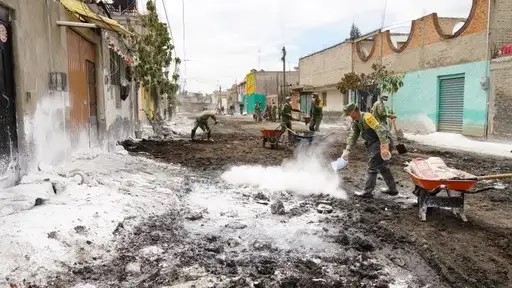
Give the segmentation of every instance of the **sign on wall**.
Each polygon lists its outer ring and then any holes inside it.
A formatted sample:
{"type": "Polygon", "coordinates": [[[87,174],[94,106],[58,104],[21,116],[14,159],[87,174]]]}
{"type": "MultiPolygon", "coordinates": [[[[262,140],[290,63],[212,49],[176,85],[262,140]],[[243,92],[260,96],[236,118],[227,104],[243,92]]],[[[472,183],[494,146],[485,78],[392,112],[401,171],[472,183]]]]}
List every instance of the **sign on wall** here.
{"type": "Polygon", "coordinates": [[[246,81],[245,88],[245,92],[246,94],[250,94],[255,93],[255,74],[253,73],[248,73],[245,80],[246,81]]]}

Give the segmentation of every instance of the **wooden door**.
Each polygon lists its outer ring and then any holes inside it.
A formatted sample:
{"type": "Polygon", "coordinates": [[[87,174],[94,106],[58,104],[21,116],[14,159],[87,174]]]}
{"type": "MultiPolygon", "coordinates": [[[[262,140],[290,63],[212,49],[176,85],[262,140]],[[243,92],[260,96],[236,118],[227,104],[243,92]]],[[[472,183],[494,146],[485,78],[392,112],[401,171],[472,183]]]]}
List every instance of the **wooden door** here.
{"type": "Polygon", "coordinates": [[[89,42],[72,30],[67,29],[68,67],[69,94],[70,104],[70,127],[72,135],[77,136],[82,132],[87,132],[88,136],[90,132],[91,99],[93,108],[96,105],[95,92],[91,91],[91,78],[90,80],[91,67],[95,62],[95,52],[94,45],[89,42]],[[94,97],[94,99],[89,98],[94,97]]]}

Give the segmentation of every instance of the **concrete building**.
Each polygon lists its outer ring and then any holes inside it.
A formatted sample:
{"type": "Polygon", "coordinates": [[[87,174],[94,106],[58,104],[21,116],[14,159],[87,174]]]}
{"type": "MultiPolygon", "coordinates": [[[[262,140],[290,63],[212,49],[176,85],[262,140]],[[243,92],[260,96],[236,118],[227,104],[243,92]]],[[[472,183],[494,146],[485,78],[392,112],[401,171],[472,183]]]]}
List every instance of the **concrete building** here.
{"type": "Polygon", "coordinates": [[[460,29],[453,34],[454,27],[462,20],[458,18],[440,18],[434,13],[413,21],[407,41],[400,46],[395,46],[390,39],[390,31],[378,31],[362,39],[357,39],[354,44],[353,55],[353,68],[356,73],[370,72],[372,63],[381,63],[393,71],[405,73],[404,86],[389,101],[389,105],[398,114],[401,126],[409,131],[425,133],[439,131],[455,132],[475,136],[484,136],[486,132],[486,105],[488,97],[487,77],[488,65],[486,43],[487,36],[488,0],[475,0],[469,16],[460,29]],[[372,47],[368,55],[363,54],[363,48],[369,45],[372,47]]]}
{"type": "MultiPolygon", "coordinates": [[[[349,95],[341,93],[336,87],[338,83],[344,74],[354,71],[353,66],[353,41],[345,40],[345,41],[322,50],[303,57],[299,59],[299,85],[293,87],[294,95],[295,100],[299,103],[300,110],[305,113],[310,113],[312,93],[318,93],[324,105],[324,116],[325,120],[338,120],[342,113],[342,109],[349,101],[349,95]]],[[[369,38],[362,37],[359,41],[360,48],[363,55],[369,55],[373,45],[371,40],[367,39],[372,37],[375,32],[365,35],[369,38]]],[[[390,41],[396,45],[407,42],[408,34],[402,33],[391,33],[390,41]]]]}
{"type": "Polygon", "coordinates": [[[247,74],[244,81],[245,85],[245,90],[242,96],[244,104],[244,110],[248,113],[253,113],[254,109],[255,103],[260,103],[261,107],[265,107],[267,103],[267,96],[272,95],[281,95],[285,90],[287,95],[290,95],[293,86],[299,84],[299,71],[286,71],[286,83],[284,86],[284,75],[283,71],[275,71],[253,70],[248,74],[247,74]]]}
{"type": "Polygon", "coordinates": [[[326,119],[333,118],[341,116],[342,107],[348,102],[348,95],[342,95],[336,86],[344,74],[352,71],[352,44],[349,40],[325,49],[303,57],[299,59],[299,85],[294,87],[294,100],[300,102],[300,110],[308,114],[311,107],[311,101],[312,93],[318,93],[324,105],[324,115],[326,119]]]}
{"type": "MultiPolygon", "coordinates": [[[[131,28],[137,33],[143,33],[143,29],[138,16],[139,14],[139,8],[136,0],[115,0],[107,1],[103,0],[98,2],[98,5],[104,7],[108,14],[108,16],[116,21],[124,27],[131,28]]],[[[150,91],[144,87],[137,85],[131,88],[136,89],[133,93],[137,96],[133,100],[133,108],[136,112],[135,117],[135,128],[139,130],[141,125],[150,125],[146,115],[147,112],[152,113],[152,111],[158,111],[160,107],[157,95],[155,91],[150,91]]]]}
{"type": "Polygon", "coordinates": [[[75,149],[99,145],[108,147],[127,134],[130,129],[124,126],[127,121],[131,121],[131,93],[124,88],[123,75],[119,65],[111,71],[110,57],[125,59],[119,33],[126,33],[125,29],[115,21],[99,13],[83,2],[72,0],[0,0],[0,43],[4,69],[0,71],[2,95],[0,117],[0,188],[12,185],[26,172],[37,167],[39,163],[56,164],[63,160],[75,149]],[[108,50],[115,45],[119,45],[115,56],[108,50]],[[106,40],[110,37],[112,45],[106,40]]]}
{"type": "Polygon", "coordinates": [[[200,93],[195,93],[186,91],[177,95],[177,97],[179,104],[178,106],[179,112],[190,112],[199,113],[205,109],[215,111],[217,103],[213,102],[212,95],[204,95],[200,93]]]}
{"type": "MultiPolygon", "coordinates": [[[[398,92],[390,98],[388,105],[397,113],[401,127],[410,132],[428,133],[438,131],[460,133],[465,135],[481,137],[485,136],[506,138],[512,136],[512,94],[511,75],[512,61],[508,53],[512,54],[512,2],[507,0],[473,0],[472,7],[467,19],[443,17],[439,17],[434,13],[412,21],[409,35],[405,40],[404,35],[395,35],[390,31],[376,30],[350,43],[342,43],[302,58],[300,62],[300,84],[294,91],[300,94],[315,92],[325,93],[327,112],[334,110],[330,105],[337,105],[348,101],[332,87],[346,72],[367,73],[371,71],[371,66],[376,63],[385,65],[390,70],[405,74],[404,85],[398,92]]],[[[367,100],[350,98],[361,103],[367,100]]]]}

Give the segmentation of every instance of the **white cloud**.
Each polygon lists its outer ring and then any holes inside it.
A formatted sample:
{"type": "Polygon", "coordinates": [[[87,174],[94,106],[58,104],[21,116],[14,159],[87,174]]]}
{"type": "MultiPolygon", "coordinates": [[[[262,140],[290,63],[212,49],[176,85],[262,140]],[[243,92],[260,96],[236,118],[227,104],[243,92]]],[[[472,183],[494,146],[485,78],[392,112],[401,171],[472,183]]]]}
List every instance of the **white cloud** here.
{"type": "MultiPolygon", "coordinates": [[[[194,91],[210,92],[220,85],[224,88],[232,85],[235,80],[241,80],[250,69],[258,67],[258,49],[261,69],[281,69],[280,50],[284,44],[288,49],[291,66],[296,66],[299,57],[311,53],[299,45],[309,38],[318,35],[323,29],[328,30],[339,29],[341,35],[334,41],[341,42],[347,35],[353,20],[365,33],[369,30],[379,28],[385,0],[360,0],[356,2],[347,0],[265,0],[253,1],[231,0],[183,0],[185,4],[186,50],[187,68],[187,90],[194,91]]],[[[386,25],[401,23],[397,26],[411,25],[405,22],[436,11],[442,16],[466,17],[471,7],[472,0],[432,0],[428,1],[406,0],[387,0],[386,25]]],[[[166,3],[178,56],[183,59],[182,0],[162,0],[166,3]]],[[[317,51],[332,43],[333,39],[313,43],[317,51]]],[[[161,0],[157,0],[159,11],[164,21],[164,16],[161,0]]]]}

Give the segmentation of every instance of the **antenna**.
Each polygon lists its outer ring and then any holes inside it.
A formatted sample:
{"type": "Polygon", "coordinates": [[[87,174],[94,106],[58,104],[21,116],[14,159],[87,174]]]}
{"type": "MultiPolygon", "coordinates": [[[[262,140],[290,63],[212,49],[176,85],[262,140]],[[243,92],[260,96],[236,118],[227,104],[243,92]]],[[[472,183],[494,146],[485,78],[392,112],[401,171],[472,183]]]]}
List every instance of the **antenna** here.
{"type": "Polygon", "coordinates": [[[261,59],[260,54],[261,50],[259,48],[258,51],[258,70],[262,69],[261,68],[260,65],[261,59]]]}

